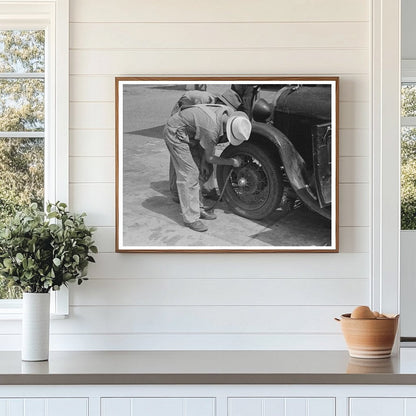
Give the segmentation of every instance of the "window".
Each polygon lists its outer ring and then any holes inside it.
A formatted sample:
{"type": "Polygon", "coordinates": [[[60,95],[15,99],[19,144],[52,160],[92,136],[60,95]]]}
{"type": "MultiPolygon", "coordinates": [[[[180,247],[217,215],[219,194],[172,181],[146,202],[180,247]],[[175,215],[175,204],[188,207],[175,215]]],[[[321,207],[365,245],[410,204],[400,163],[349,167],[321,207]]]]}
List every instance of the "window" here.
{"type": "MultiPolygon", "coordinates": [[[[45,30],[0,30],[0,185],[0,221],[12,215],[14,211],[35,201],[41,207],[44,203],[44,164],[45,122],[45,30]]],[[[21,291],[15,287],[10,288],[6,286],[0,278],[0,299],[10,298],[12,299],[21,298],[21,291]]]]}
{"type": "Polygon", "coordinates": [[[401,181],[401,230],[416,230],[416,79],[406,78],[401,87],[401,181]]]}
{"type": "MultiPolygon", "coordinates": [[[[0,222],[3,215],[8,215],[11,205],[27,204],[31,200],[41,205],[46,201],[68,201],[68,49],[68,0],[0,0],[0,222]]],[[[66,289],[58,292],[53,292],[53,312],[63,314],[68,313],[68,299],[66,289]]],[[[21,307],[20,300],[3,299],[0,281],[0,313],[18,311],[21,307]]],[[[8,298],[19,297],[19,293],[15,291],[7,294],[8,298]]]]}

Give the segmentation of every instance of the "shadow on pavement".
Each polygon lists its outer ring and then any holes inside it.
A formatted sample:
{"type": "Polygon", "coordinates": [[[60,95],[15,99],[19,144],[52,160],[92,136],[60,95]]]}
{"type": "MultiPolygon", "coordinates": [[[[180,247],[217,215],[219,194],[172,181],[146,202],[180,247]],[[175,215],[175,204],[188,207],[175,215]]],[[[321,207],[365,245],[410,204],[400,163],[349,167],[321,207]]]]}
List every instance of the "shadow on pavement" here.
{"type": "Polygon", "coordinates": [[[277,211],[267,218],[258,223],[265,226],[265,230],[249,237],[276,246],[325,246],[331,244],[331,225],[329,221],[317,214],[313,213],[305,207],[301,207],[290,211],[277,211]],[[311,234],[311,230],[314,230],[313,235],[311,234]]]}
{"type": "Polygon", "coordinates": [[[183,226],[183,221],[180,214],[180,205],[172,201],[172,199],[165,196],[153,196],[144,200],[141,205],[145,208],[157,214],[162,215],[166,217],[180,225],[183,226]]]}
{"type": "Polygon", "coordinates": [[[160,181],[155,181],[150,183],[150,185],[151,189],[152,189],[167,197],[168,197],[172,196],[170,194],[169,181],[167,180],[164,180],[160,181]]]}
{"type": "Polygon", "coordinates": [[[145,136],[153,138],[155,138],[163,140],[163,134],[164,126],[166,125],[161,125],[155,127],[139,130],[124,133],[126,134],[135,135],[145,136]]]}

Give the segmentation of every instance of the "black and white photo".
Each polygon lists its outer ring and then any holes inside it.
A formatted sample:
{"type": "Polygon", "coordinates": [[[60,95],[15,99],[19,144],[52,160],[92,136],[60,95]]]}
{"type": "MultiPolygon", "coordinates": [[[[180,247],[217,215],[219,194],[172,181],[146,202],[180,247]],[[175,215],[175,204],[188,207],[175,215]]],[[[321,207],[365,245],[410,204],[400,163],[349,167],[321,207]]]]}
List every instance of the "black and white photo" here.
{"type": "Polygon", "coordinates": [[[116,77],[116,243],[118,252],[180,251],[197,252],[250,252],[301,251],[338,252],[338,78],[319,77],[273,78],[150,78],[116,77]]]}

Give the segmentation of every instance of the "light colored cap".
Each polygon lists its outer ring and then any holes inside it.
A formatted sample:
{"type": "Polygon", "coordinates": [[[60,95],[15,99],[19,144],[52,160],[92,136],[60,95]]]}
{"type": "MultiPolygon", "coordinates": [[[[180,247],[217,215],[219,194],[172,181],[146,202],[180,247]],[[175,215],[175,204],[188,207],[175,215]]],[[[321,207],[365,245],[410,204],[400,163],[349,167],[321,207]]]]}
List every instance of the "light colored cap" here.
{"type": "Polygon", "coordinates": [[[226,130],[227,138],[230,144],[237,146],[249,139],[251,132],[252,126],[246,114],[238,111],[233,113],[228,119],[226,125],[226,130]]]}
{"type": "Polygon", "coordinates": [[[235,109],[236,110],[239,108],[242,103],[242,101],[240,97],[236,92],[231,89],[227,89],[220,95],[218,97],[223,103],[235,109]]]}

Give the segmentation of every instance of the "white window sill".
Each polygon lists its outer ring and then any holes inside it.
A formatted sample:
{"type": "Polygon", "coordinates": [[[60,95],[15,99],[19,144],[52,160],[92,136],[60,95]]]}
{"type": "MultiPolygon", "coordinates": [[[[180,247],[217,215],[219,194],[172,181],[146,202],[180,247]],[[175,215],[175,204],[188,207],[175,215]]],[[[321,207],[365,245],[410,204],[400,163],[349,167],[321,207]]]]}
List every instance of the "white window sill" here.
{"type": "MultiPolygon", "coordinates": [[[[56,291],[51,291],[51,319],[55,320],[58,319],[64,319],[69,316],[69,292],[67,287],[63,286],[60,290],[56,291]]],[[[0,302],[0,321],[9,320],[21,320],[23,311],[22,310],[22,299],[2,299],[0,302]]]]}
{"type": "MultiPolygon", "coordinates": [[[[22,315],[23,315],[21,310],[18,311],[6,309],[2,309],[0,313],[0,321],[9,320],[15,320],[17,321],[22,320],[22,315]]],[[[51,313],[50,315],[50,319],[53,320],[60,320],[65,319],[69,317],[69,315],[51,313]]]]}

